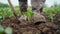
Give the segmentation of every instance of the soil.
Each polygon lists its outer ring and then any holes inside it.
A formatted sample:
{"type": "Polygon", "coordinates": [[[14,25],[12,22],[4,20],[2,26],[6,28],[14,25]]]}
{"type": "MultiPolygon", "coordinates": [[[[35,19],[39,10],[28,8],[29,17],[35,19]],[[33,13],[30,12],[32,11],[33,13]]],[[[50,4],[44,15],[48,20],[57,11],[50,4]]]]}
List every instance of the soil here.
{"type": "MultiPolygon", "coordinates": [[[[42,22],[37,22],[32,24],[26,25],[20,25],[20,21],[19,23],[18,20],[14,17],[6,17],[2,25],[4,28],[9,27],[11,27],[13,29],[13,33],[11,34],[57,34],[57,30],[59,29],[56,24],[49,22],[48,21],[44,23],[42,22]]],[[[60,16],[59,15],[59,17],[60,17],[60,16]]],[[[58,20],[58,22],[59,22],[59,21],[58,20]]]]}

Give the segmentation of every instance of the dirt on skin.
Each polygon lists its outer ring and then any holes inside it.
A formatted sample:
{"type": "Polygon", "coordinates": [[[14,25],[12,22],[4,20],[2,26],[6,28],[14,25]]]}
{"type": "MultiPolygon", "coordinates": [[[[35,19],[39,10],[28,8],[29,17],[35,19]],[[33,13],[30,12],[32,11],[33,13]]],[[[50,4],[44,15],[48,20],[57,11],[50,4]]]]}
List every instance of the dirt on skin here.
{"type": "MultiPolygon", "coordinates": [[[[13,33],[12,34],[57,34],[57,30],[58,30],[58,28],[57,25],[55,25],[54,23],[51,23],[51,22],[44,22],[44,23],[37,20],[38,22],[35,22],[35,23],[30,24],[31,23],[31,21],[29,22],[29,24],[26,24],[26,25],[21,25],[21,23],[18,23],[18,22],[15,17],[11,17],[9,18],[9,17],[8,18],[5,18],[4,23],[2,25],[5,29],[6,27],[11,27],[13,29],[13,33]]],[[[38,20],[40,17],[37,18],[38,20]]],[[[35,17],[36,18],[36,17],[35,17]]]]}

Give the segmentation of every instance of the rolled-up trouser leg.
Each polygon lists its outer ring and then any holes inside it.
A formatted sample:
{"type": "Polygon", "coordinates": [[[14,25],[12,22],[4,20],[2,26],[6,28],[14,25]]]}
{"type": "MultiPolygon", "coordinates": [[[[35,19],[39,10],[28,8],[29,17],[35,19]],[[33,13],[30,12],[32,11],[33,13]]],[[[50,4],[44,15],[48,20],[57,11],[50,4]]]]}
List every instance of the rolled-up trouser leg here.
{"type": "Polygon", "coordinates": [[[31,0],[32,10],[37,12],[39,12],[37,13],[42,12],[43,7],[45,0],[31,0]]]}
{"type": "Polygon", "coordinates": [[[27,0],[19,0],[19,5],[21,12],[26,12],[27,10],[27,0]]]}

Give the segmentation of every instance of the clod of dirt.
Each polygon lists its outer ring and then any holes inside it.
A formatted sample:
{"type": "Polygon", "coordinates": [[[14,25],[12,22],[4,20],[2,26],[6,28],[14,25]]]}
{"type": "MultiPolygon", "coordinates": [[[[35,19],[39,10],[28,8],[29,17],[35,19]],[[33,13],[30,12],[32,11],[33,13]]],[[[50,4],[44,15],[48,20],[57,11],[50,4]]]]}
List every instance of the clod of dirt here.
{"type": "Polygon", "coordinates": [[[46,22],[46,20],[44,16],[38,13],[35,13],[34,16],[32,16],[31,20],[33,20],[33,23],[40,22],[46,22]]]}

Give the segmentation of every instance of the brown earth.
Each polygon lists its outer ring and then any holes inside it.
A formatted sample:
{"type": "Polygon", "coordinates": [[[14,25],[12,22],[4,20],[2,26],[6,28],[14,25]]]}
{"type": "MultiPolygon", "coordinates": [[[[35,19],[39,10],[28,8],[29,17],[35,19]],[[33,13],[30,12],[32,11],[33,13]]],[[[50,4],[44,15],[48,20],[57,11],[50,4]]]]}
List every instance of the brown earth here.
{"type": "MultiPolygon", "coordinates": [[[[35,15],[33,18],[31,18],[32,20],[28,22],[28,24],[26,23],[26,24],[22,25],[23,23],[22,24],[17,22],[18,22],[15,17],[7,17],[7,18],[5,18],[4,23],[2,24],[3,27],[6,28],[6,27],[11,27],[13,29],[13,34],[57,34],[57,30],[58,30],[58,28],[57,25],[54,24],[54,23],[51,23],[51,22],[45,22],[45,20],[43,19],[43,22],[40,17],[42,17],[40,14],[39,17],[37,18],[37,15],[35,15]],[[36,20],[35,20],[36,17],[36,20]],[[33,21],[31,22],[31,21],[33,21]],[[34,21],[33,20],[34,20],[34,21]],[[36,22],[35,21],[36,21],[36,22]],[[34,23],[33,23],[34,22],[34,23]]],[[[25,22],[24,23],[25,23],[25,22]]]]}

